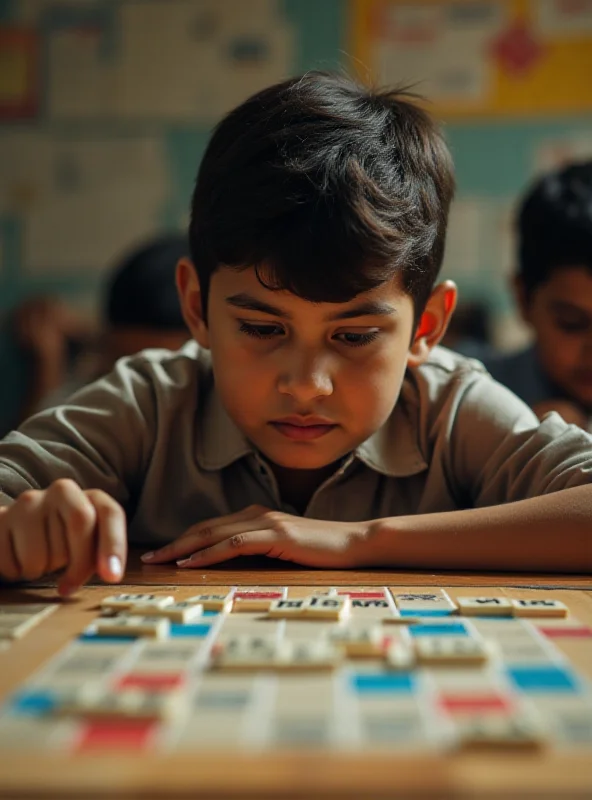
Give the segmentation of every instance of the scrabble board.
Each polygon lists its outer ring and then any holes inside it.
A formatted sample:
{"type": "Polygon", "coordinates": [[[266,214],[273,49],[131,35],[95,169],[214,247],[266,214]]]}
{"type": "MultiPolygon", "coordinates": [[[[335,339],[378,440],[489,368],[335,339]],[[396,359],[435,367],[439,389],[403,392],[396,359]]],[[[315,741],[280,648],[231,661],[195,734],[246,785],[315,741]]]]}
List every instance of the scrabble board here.
{"type": "Polygon", "coordinates": [[[396,774],[427,790],[444,765],[463,771],[478,763],[491,770],[511,763],[517,788],[531,788],[528,780],[592,787],[592,600],[589,592],[487,588],[258,586],[254,587],[183,587],[178,589],[136,587],[118,595],[106,587],[87,587],[79,600],[60,604],[49,591],[37,591],[31,602],[0,602],[0,791],[39,787],[47,781],[64,790],[96,788],[97,764],[114,764],[150,787],[175,788],[175,775],[188,774],[196,788],[225,785],[224,764],[241,765],[241,788],[265,792],[265,781],[285,769],[316,770],[316,791],[378,788],[396,774]],[[423,765],[417,774],[408,771],[415,761],[423,765]],[[32,758],[37,766],[35,779],[30,768],[32,758]]]}

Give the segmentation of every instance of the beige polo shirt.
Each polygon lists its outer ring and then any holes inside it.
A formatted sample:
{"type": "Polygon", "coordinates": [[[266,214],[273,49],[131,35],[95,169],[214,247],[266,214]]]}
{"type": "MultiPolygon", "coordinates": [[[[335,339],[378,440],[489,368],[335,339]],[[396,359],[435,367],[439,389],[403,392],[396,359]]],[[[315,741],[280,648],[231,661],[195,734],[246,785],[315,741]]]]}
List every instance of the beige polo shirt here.
{"type": "MultiPolygon", "coordinates": [[[[131,540],[157,543],[172,540],[198,521],[237,511],[253,503],[294,512],[281,502],[271,469],[227,416],[214,387],[209,353],[192,342],[177,352],[153,350],[119,361],[112,373],[76,393],[67,404],[38,414],[0,442],[0,503],[6,504],[27,488],[44,488],[58,478],[71,478],[84,488],[99,488],[113,496],[127,509],[131,540]]],[[[552,413],[540,424],[527,405],[491,378],[480,363],[437,347],[426,364],[407,373],[397,405],[385,425],[351,454],[314,494],[305,512],[306,517],[334,520],[363,520],[501,504],[590,482],[592,478],[592,437],[552,413]]]]}

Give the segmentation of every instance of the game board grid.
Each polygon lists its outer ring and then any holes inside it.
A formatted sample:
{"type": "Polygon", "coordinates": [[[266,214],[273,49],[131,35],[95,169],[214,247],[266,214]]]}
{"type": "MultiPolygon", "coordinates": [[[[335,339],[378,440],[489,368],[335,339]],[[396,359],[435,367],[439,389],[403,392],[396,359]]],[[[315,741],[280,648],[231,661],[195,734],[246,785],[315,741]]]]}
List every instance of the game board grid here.
{"type": "MultiPolygon", "coordinates": [[[[438,669],[421,668],[414,673],[414,691],[392,694],[352,693],[352,679],[375,675],[374,690],[387,673],[379,662],[348,663],[331,675],[318,678],[318,686],[327,686],[327,693],[317,691],[310,696],[297,690],[298,684],[304,686],[302,677],[261,673],[248,679],[204,673],[211,647],[218,637],[224,638],[226,626],[261,631],[257,628],[258,615],[218,615],[205,638],[192,641],[193,645],[185,650],[191,656],[175,665],[188,679],[189,700],[184,719],[177,719],[175,725],[160,724],[143,746],[160,746],[171,751],[198,744],[201,730],[207,733],[200,745],[251,748],[294,747],[299,745],[343,749],[380,746],[380,735],[387,748],[430,747],[441,749],[454,743],[454,718],[439,711],[437,696],[445,673],[438,669]],[[218,679],[227,691],[231,685],[249,687],[240,724],[233,718],[225,722],[219,710],[205,714],[203,708],[197,717],[191,713],[205,688],[218,679]],[[307,702],[294,703],[292,694],[307,698],[307,702]],[[324,705],[324,714],[319,716],[318,709],[324,705]],[[292,692],[281,689],[291,684],[292,692]],[[327,707],[327,694],[332,698],[327,707]]],[[[95,679],[106,684],[142,663],[141,653],[159,645],[140,639],[132,642],[108,643],[78,641],[67,647],[25,684],[31,688],[60,688],[59,671],[91,648],[98,661],[100,655],[104,673],[95,679]]],[[[504,657],[519,652],[517,664],[549,664],[570,671],[569,659],[532,623],[521,619],[492,620],[475,618],[461,620],[471,635],[495,630],[504,657]],[[532,659],[524,659],[524,651],[514,649],[527,643],[532,649],[532,659]]],[[[576,696],[560,697],[548,692],[530,692],[530,697],[517,697],[516,706],[535,706],[549,721],[561,720],[561,732],[556,736],[558,745],[573,745],[575,739],[583,747],[592,745],[592,736],[587,733],[592,717],[589,681],[578,676],[576,696]]],[[[0,715],[0,748],[4,747],[6,737],[1,734],[9,719],[8,734],[36,746],[62,749],[69,744],[74,750],[80,740],[80,725],[72,720],[59,720],[51,729],[46,720],[24,715],[16,719],[5,711],[0,715]]],[[[508,695],[512,693],[507,670],[494,660],[488,675],[479,674],[489,691],[495,686],[508,695]]],[[[266,621],[275,637],[290,635],[290,627],[307,623],[266,621]]],[[[375,609],[353,610],[353,621],[373,616],[375,609]]],[[[438,621],[438,625],[459,624],[460,618],[438,621]]],[[[391,637],[410,635],[402,629],[388,632],[391,637]]],[[[392,610],[392,595],[387,590],[384,597],[392,610]]],[[[291,634],[304,636],[304,629],[291,628],[291,634]]],[[[68,669],[65,669],[64,684],[68,685],[68,669]]],[[[88,672],[77,679],[89,681],[88,672]]],[[[461,671],[476,676],[477,670],[461,671]]],[[[451,599],[443,592],[444,604],[451,599]]],[[[367,591],[376,593],[376,586],[367,591]]]]}

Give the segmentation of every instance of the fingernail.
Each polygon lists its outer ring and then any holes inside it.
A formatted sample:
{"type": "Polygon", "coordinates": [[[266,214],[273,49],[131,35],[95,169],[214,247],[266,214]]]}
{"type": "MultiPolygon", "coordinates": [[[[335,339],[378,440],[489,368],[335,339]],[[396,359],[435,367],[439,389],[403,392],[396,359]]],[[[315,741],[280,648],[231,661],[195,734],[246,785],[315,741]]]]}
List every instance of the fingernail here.
{"type": "Polygon", "coordinates": [[[156,552],[152,551],[146,553],[141,556],[141,561],[145,562],[151,560],[155,557],[155,553],[156,552]]]}
{"type": "Polygon", "coordinates": [[[123,571],[121,559],[117,556],[113,555],[108,558],[108,567],[109,571],[114,578],[121,578],[123,571]]]}
{"type": "Polygon", "coordinates": [[[179,560],[176,562],[177,566],[185,566],[192,563],[192,559],[190,558],[186,558],[188,559],[179,560]]]}

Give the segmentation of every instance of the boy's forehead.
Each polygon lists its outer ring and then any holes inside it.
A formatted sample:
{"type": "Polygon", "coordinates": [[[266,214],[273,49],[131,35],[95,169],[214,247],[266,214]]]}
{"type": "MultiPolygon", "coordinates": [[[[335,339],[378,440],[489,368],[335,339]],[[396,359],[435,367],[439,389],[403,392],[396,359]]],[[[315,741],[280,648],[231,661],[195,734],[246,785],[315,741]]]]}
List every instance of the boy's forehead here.
{"type": "Polygon", "coordinates": [[[383,305],[385,314],[388,306],[396,314],[401,314],[407,307],[414,308],[411,296],[402,288],[400,275],[365,292],[360,293],[344,303],[314,302],[305,299],[287,290],[267,288],[259,279],[254,267],[239,269],[228,267],[219,267],[212,276],[210,290],[219,302],[237,306],[235,300],[247,297],[256,299],[275,307],[295,310],[304,309],[332,313],[367,304],[383,305]]]}
{"type": "Polygon", "coordinates": [[[592,313],[592,270],[584,266],[576,266],[563,267],[553,270],[548,279],[541,287],[553,302],[574,306],[592,313]]]}

